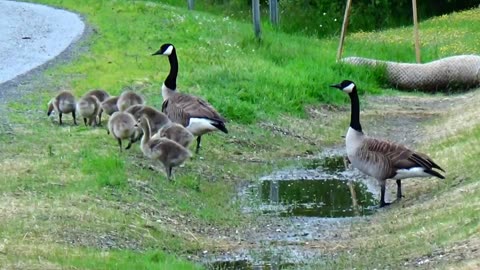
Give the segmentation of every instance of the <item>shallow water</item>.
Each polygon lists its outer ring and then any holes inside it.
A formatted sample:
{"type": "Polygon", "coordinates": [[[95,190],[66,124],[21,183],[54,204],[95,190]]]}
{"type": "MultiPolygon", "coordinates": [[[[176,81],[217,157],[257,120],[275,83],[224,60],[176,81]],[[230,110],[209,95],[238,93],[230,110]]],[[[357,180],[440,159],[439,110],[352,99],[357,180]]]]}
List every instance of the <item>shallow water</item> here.
{"type": "Polygon", "coordinates": [[[260,189],[262,203],[259,207],[266,213],[276,212],[281,216],[285,216],[328,217],[332,218],[339,217],[350,217],[371,214],[376,203],[372,193],[368,192],[367,187],[362,183],[336,179],[321,179],[303,180],[293,179],[291,180],[266,180],[262,181],[260,189]]]}
{"type": "Polygon", "coordinates": [[[318,259],[320,250],[309,247],[309,242],[322,241],[333,241],[342,235],[340,231],[354,223],[356,218],[374,213],[378,201],[376,201],[377,188],[376,183],[357,171],[346,170],[346,164],[342,155],[338,153],[328,153],[318,158],[301,160],[294,167],[276,171],[272,174],[261,177],[259,181],[243,189],[240,194],[244,212],[258,215],[258,223],[253,225],[239,237],[249,242],[248,247],[232,250],[219,256],[207,256],[205,266],[209,269],[242,269],[246,270],[261,269],[291,269],[318,259]]]}

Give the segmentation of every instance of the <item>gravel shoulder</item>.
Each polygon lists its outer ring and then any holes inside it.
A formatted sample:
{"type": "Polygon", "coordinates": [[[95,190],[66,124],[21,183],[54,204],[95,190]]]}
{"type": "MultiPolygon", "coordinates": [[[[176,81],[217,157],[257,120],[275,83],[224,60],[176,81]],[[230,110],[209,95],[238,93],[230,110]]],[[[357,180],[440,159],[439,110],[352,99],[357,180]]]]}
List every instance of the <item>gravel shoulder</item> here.
{"type": "Polygon", "coordinates": [[[85,41],[92,32],[91,28],[83,22],[83,18],[79,15],[68,11],[42,5],[11,1],[0,0],[0,134],[12,133],[11,124],[8,119],[8,103],[14,101],[27,102],[22,98],[40,88],[56,88],[60,87],[54,84],[52,78],[43,72],[48,68],[66,63],[72,60],[89,47],[85,41]]]}
{"type": "Polygon", "coordinates": [[[37,4],[9,1],[0,1],[0,44],[0,84],[10,80],[35,68],[54,58],[67,48],[72,43],[79,39],[82,35],[85,29],[85,25],[82,20],[77,14],[63,10],[37,4]]]}

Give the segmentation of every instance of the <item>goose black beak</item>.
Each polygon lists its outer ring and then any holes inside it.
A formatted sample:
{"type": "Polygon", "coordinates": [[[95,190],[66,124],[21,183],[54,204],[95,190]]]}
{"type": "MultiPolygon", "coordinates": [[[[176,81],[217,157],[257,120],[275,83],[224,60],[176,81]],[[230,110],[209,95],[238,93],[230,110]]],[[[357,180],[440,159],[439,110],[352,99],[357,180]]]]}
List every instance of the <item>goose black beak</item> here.
{"type": "Polygon", "coordinates": [[[162,54],[161,50],[159,50],[157,51],[150,56],[161,55],[162,55],[162,54]]]}
{"type": "Polygon", "coordinates": [[[335,85],[330,85],[330,87],[337,88],[337,89],[341,89],[341,85],[339,84],[333,84],[335,85]]]}

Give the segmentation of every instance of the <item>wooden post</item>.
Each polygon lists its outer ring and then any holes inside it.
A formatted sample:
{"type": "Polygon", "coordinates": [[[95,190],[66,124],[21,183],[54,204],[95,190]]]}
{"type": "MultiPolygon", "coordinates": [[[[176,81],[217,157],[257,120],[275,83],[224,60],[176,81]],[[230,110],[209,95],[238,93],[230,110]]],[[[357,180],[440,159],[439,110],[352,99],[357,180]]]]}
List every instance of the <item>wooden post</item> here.
{"type": "Polygon", "coordinates": [[[187,0],[188,8],[189,10],[193,10],[194,8],[194,0],[187,0]]]}
{"type": "Polygon", "coordinates": [[[254,28],[255,36],[258,39],[262,38],[261,37],[260,18],[260,5],[259,0],[252,0],[252,11],[254,28]]]}
{"type": "Polygon", "coordinates": [[[414,27],[415,48],[415,50],[417,63],[421,63],[420,47],[419,34],[418,24],[417,11],[417,7],[416,0],[412,0],[413,17],[414,27]]]}
{"type": "Polygon", "coordinates": [[[272,25],[277,26],[279,22],[279,15],[278,0],[269,0],[269,10],[270,20],[272,24],[272,25]]]}
{"type": "Polygon", "coordinates": [[[349,17],[351,5],[351,0],[347,0],[342,27],[341,32],[340,40],[338,49],[337,54],[337,59],[336,57],[337,62],[341,59],[343,51],[343,46],[347,28],[348,24],[349,17]]]}

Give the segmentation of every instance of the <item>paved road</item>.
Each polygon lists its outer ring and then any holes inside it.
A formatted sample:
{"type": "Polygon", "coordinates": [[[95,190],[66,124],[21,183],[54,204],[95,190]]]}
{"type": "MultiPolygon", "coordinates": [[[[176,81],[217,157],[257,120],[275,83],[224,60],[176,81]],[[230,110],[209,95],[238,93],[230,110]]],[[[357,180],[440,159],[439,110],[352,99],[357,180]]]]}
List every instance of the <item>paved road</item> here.
{"type": "Polygon", "coordinates": [[[80,38],[85,28],[84,24],[78,15],[70,12],[41,5],[19,2],[0,0],[0,84],[10,80],[39,66],[52,59],[63,51],[73,42],[80,38]]]}

